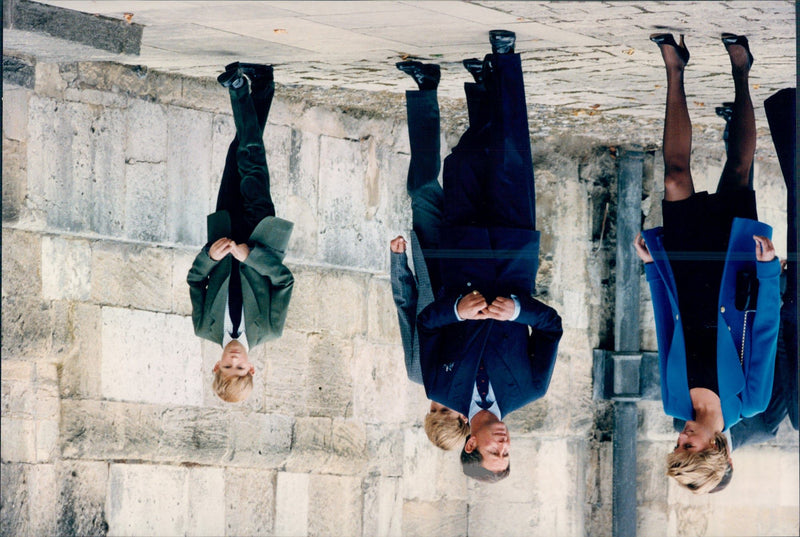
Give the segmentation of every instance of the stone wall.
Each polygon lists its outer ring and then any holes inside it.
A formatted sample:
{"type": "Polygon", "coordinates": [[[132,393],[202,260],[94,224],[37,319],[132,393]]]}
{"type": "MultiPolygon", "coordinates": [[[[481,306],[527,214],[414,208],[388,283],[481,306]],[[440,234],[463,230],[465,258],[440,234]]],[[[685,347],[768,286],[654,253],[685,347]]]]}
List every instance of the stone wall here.
{"type": "MultiPolygon", "coordinates": [[[[278,85],[265,139],[277,213],[296,223],[287,261],[297,280],[283,337],[251,352],[257,370],[253,395],[243,404],[225,405],[210,392],[210,371],[220,348],[194,337],[185,275],[205,236],[205,215],[213,210],[227,146],[234,134],[226,93],[212,80],[170,75],[112,63],[49,63],[22,56],[13,59],[23,76],[4,83],[3,131],[2,442],[1,535],[437,535],[603,535],[611,532],[610,405],[592,400],[592,348],[613,346],[615,140],[580,139],[565,128],[547,136],[533,135],[538,219],[542,237],[538,293],[562,315],[565,332],[547,396],[507,417],[513,444],[511,478],[492,487],[465,479],[455,454],[433,448],[421,427],[428,404],[421,386],[407,382],[388,275],[388,240],[410,229],[410,208],[404,185],[409,156],[402,95],[278,85]]],[[[675,438],[659,404],[642,403],[639,451],[640,525],[645,535],[797,533],[797,437],[785,431],[770,446],[743,450],[731,494],[697,501],[666,482],[662,460],[675,438]]],[[[755,169],[761,213],[775,227],[778,244],[786,198],[776,161],[764,156],[755,169]]],[[[721,170],[719,132],[701,133],[694,160],[696,176],[710,185],[721,170]]],[[[466,122],[462,101],[443,100],[443,152],[454,145],[466,122]]],[[[647,160],[645,213],[647,225],[659,219],[658,157],[647,160]]],[[[643,348],[656,348],[649,303],[643,301],[643,348]]]]}

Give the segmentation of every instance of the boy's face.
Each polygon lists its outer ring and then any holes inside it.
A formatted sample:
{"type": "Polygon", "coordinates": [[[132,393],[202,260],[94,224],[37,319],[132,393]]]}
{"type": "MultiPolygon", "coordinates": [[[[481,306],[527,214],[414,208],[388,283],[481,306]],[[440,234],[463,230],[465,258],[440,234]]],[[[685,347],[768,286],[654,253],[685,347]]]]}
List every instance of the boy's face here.
{"type": "Polygon", "coordinates": [[[213,372],[220,371],[223,377],[254,375],[254,366],[248,360],[248,355],[243,345],[234,339],[224,347],[222,357],[214,366],[213,372]]]}

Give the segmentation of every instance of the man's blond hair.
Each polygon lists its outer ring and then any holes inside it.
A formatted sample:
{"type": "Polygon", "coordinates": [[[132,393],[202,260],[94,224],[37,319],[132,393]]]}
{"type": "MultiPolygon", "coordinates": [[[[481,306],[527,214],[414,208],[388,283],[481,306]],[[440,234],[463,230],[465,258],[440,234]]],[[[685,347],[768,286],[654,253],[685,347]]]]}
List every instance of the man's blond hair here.
{"type": "Polygon", "coordinates": [[[229,402],[238,402],[248,398],[253,388],[253,375],[249,374],[241,376],[232,376],[224,377],[219,369],[214,372],[214,378],[212,384],[212,389],[217,396],[224,401],[229,402]]]}
{"type": "Polygon", "coordinates": [[[425,431],[430,441],[438,447],[444,450],[450,450],[461,445],[469,434],[470,430],[469,424],[464,422],[458,415],[454,417],[445,413],[437,412],[430,412],[425,416],[424,425],[425,431]]]}
{"type": "Polygon", "coordinates": [[[693,452],[683,451],[670,453],[667,457],[667,475],[676,479],[678,483],[690,490],[695,494],[702,494],[713,492],[730,470],[727,440],[723,433],[717,432],[713,438],[711,447],[701,452],[693,452]]]}

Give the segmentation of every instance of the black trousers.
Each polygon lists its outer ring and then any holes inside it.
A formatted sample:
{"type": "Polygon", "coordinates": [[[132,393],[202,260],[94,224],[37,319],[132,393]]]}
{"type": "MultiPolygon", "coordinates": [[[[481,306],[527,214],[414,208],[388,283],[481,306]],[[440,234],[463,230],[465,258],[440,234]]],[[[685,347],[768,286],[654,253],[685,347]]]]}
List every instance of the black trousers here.
{"type": "Polygon", "coordinates": [[[535,229],[535,198],[534,179],[521,60],[518,54],[490,55],[485,58],[484,85],[465,84],[470,123],[469,127],[444,163],[444,220],[451,225],[475,225],[483,227],[502,227],[535,229]]]}
{"type": "Polygon", "coordinates": [[[263,141],[263,134],[274,93],[274,82],[269,82],[266,87],[257,89],[250,93],[246,84],[240,89],[229,88],[236,131],[236,136],[229,146],[217,200],[217,210],[226,210],[230,214],[232,227],[232,239],[239,243],[246,242],[257,225],[264,217],[276,215],[270,192],[269,175],[263,141]]]}

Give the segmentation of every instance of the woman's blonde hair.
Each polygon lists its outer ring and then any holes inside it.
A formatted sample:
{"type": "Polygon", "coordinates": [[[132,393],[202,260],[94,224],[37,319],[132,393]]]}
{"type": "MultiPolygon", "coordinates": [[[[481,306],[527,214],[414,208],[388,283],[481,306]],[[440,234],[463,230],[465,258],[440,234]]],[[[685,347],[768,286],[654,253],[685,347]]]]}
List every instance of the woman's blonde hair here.
{"type": "Polygon", "coordinates": [[[690,490],[695,494],[703,494],[711,492],[717,492],[717,487],[724,478],[726,478],[725,487],[730,480],[729,475],[733,473],[730,465],[727,440],[723,433],[717,432],[714,436],[711,447],[701,452],[693,452],[683,451],[670,453],[667,457],[667,475],[676,479],[678,483],[690,490]]]}
{"type": "Polygon", "coordinates": [[[249,374],[241,376],[232,376],[224,377],[220,370],[214,371],[214,378],[212,384],[212,389],[217,396],[224,401],[229,402],[238,402],[248,398],[253,388],[253,375],[249,374]]]}
{"type": "Polygon", "coordinates": [[[450,450],[460,446],[465,440],[469,434],[470,430],[469,424],[463,421],[459,415],[454,417],[450,414],[441,412],[429,412],[426,416],[424,422],[424,429],[430,441],[438,447],[444,450],[450,450]]]}

